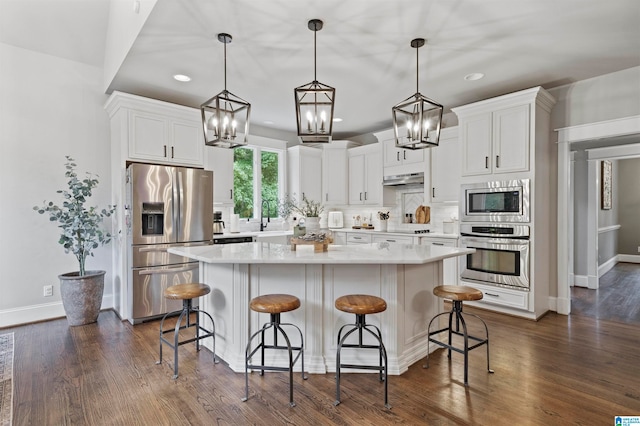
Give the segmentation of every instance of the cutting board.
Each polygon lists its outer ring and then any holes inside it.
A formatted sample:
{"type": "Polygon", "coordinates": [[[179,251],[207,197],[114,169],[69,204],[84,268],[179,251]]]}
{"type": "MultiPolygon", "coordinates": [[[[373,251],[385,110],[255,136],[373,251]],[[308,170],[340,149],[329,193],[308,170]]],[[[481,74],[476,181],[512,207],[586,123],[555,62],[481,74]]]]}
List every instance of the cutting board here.
{"type": "Polygon", "coordinates": [[[415,216],[416,223],[421,224],[425,224],[430,223],[430,207],[421,205],[416,209],[415,216]]]}

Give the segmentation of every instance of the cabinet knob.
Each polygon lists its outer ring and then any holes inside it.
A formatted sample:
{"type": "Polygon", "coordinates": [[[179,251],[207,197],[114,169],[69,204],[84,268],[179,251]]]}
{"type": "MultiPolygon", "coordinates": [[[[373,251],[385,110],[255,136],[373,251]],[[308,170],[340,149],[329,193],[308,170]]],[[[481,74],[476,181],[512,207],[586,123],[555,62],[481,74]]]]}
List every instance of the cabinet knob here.
{"type": "Polygon", "coordinates": [[[435,187],[432,187],[432,198],[435,198],[435,187]]]}
{"type": "Polygon", "coordinates": [[[163,155],[166,159],[167,155],[167,146],[165,145],[163,145],[163,155]]]}
{"type": "Polygon", "coordinates": [[[397,154],[397,161],[401,160],[399,158],[399,151],[395,154],[397,154]]]}
{"type": "Polygon", "coordinates": [[[496,155],[496,168],[499,168],[500,167],[499,162],[499,155],[496,155]]]}
{"type": "Polygon", "coordinates": [[[403,153],[403,159],[406,160],[406,150],[404,150],[403,153]]]}
{"type": "Polygon", "coordinates": [[[233,189],[230,189],[230,199],[233,200],[233,189]]]}
{"type": "Polygon", "coordinates": [[[173,160],[174,156],[174,148],[172,145],[171,150],[171,157],[173,160]]]}
{"type": "Polygon", "coordinates": [[[487,169],[489,168],[488,163],[488,156],[485,156],[485,168],[487,169]]]}

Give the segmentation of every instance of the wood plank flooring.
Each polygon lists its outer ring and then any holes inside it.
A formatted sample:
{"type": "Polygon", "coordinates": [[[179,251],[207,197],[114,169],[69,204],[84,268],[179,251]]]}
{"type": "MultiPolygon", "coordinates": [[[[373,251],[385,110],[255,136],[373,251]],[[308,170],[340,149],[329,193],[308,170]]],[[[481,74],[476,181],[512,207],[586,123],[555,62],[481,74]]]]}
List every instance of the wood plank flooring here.
{"type": "Polygon", "coordinates": [[[334,407],[335,383],[334,374],[312,375],[304,382],[297,373],[294,379],[295,408],[288,407],[288,381],[285,373],[251,374],[250,379],[250,399],[243,403],[244,375],[232,372],[223,362],[214,366],[210,351],[195,352],[193,344],[180,347],[180,377],[172,381],[172,352],[166,351],[166,363],[155,365],[158,353],[158,321],[134,326],[119,320],[111,310],[102,312],[96,324],[70,328],[63,319],[5,329],[15,332],[15,374],[14,425],[250,425],[307,424],[366,425],[419,424],[440,425],[610,425],[615,415],[640,415],[640,332],[637,326],[576,315],[564,316],[551,313],[536,322],[465,307],[487,320],[491,335],[491,365],[496,374],[487,374],[484,347],[470,353],[469,388],[464,388],[462,356],[454,353],[452,362],[448,361],[444,349],[432,354],[430,369],[422,369],[422,362],[415,363],[405,374],[389,378],[389,400],[393,408],[387,411],[383,404],[383,387],[374,374],[344,374],[342,381],[342,404],[334,407]]]}
{"type": "Polygon", "coordinates": [[[571,292],[572,301],[571,310],[572,314],[628,323],[640,324],[640,264],[630,263],[618,263],[599,279],[599,289],[595,290],[582,287],[572,287],[571,292]]]}

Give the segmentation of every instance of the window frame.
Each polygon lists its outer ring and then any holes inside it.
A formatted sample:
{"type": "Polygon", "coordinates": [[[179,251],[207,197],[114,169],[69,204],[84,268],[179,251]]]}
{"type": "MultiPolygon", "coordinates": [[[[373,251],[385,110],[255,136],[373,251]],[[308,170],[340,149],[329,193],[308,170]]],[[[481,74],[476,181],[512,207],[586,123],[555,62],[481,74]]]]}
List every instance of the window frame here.
{"type": "MultiPolygon", "coordinates": [[[[269,200],[276,203],[270,206],[270,212],[276,212],[271,218],[280,218],[277,207],[277,201],[284,198],[286,191],[286,166],[287,152],[286,147],[278,147],[271,144],[252,143],[236,149],[250,149],[253,153],[253,213],[252,217],[241,219],[249,219],[249,221],[260,221],[260,214],[262,202],[262,171],[261,164],[262,152],[271,152],[277,154],[278,158],[278,200],[269,200]]],[[[235,204],[235,189],[234,191],[234,206],[235,204]]]]}

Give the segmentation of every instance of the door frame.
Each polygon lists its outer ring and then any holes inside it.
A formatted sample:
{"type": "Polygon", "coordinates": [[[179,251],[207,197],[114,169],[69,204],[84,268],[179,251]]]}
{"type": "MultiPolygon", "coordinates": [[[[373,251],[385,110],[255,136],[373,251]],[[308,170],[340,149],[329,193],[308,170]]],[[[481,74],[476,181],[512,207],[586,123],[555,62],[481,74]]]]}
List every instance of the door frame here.
{"type": "MultiPolygon", "coordinates": [[[[601,139],[612,139],[617,137],[633,135],[640,135],[640,115],[556,129],[558,136],[557,148],[558,152],[557,201],[557,294],[555,302],[556,312],[567,316],[571,310],[570,281],[572,272],[573,246],[573,221],[571,199],[573,183],[571,179],[571,165],[572,157],[570,148],[572,144],[586,142],[601,139]]],[[[606,149],[612,150],[616,145],[614,140],[606,149]]]]}

